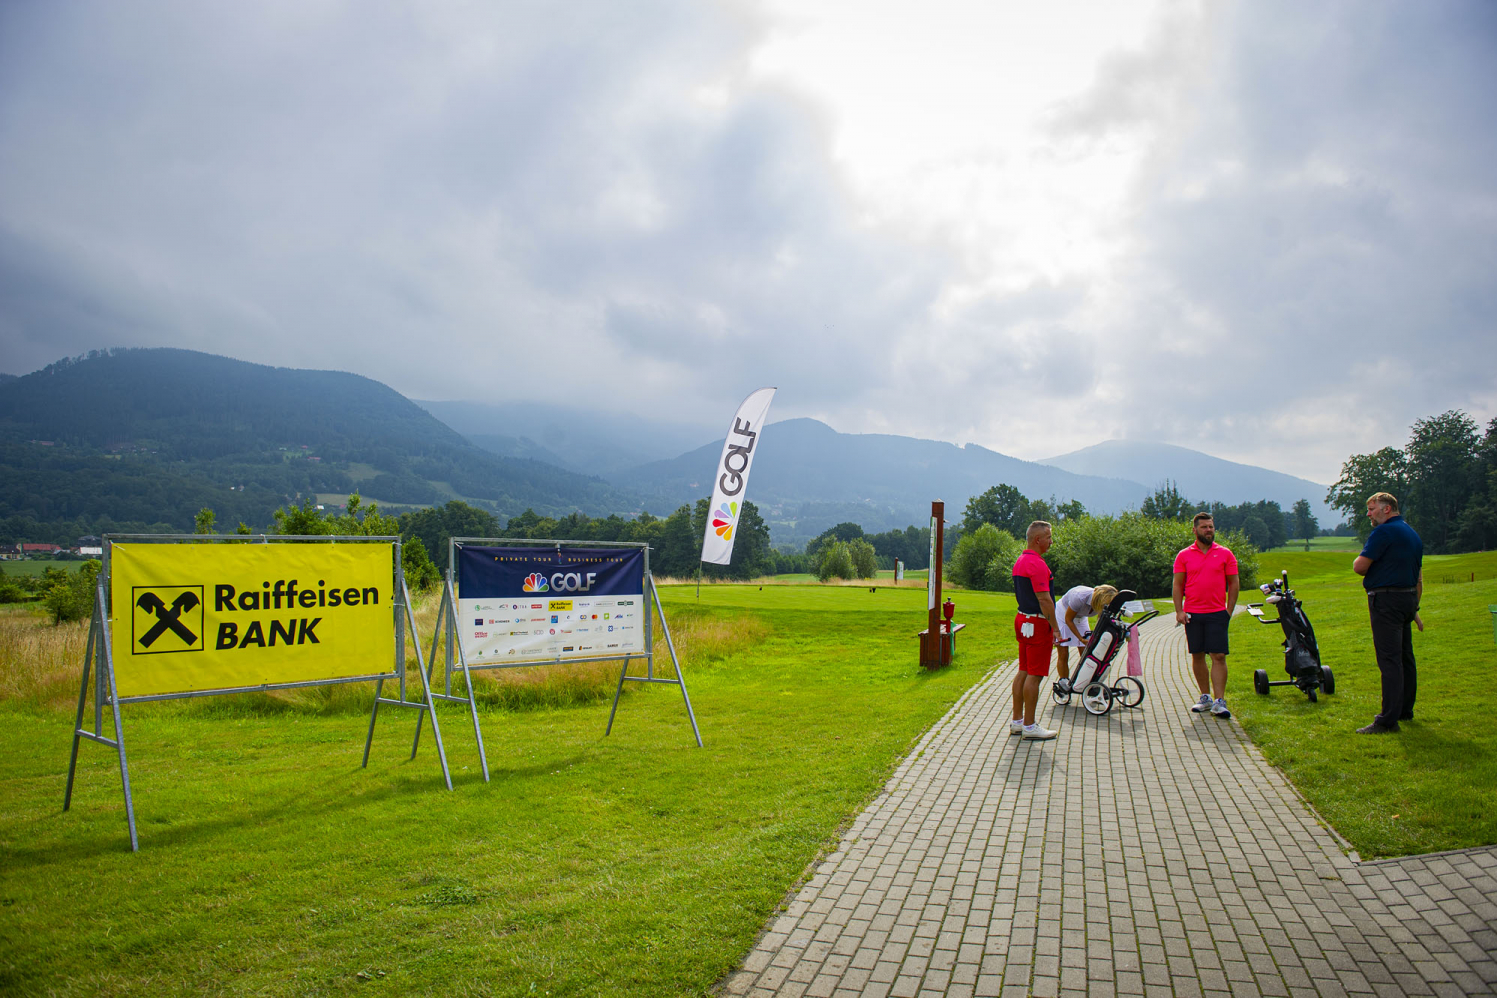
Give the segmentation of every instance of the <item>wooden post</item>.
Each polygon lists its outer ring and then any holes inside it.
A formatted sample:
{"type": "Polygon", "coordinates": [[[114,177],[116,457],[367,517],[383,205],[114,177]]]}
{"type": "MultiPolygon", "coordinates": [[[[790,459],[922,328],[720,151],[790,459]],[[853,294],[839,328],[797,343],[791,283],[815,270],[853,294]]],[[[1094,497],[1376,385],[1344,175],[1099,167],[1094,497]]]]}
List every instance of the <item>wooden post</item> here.
{"type": "Polygon", "coordinates": [[[920,664],[928,668],[936,668],[950,663],[950,645],[942,633],[942,570],[944,535],[944,503],[940,500],[932,502],[930,528],[930,560],[927,585],[928,599],[927,628],[920,638],[920,664]]]}

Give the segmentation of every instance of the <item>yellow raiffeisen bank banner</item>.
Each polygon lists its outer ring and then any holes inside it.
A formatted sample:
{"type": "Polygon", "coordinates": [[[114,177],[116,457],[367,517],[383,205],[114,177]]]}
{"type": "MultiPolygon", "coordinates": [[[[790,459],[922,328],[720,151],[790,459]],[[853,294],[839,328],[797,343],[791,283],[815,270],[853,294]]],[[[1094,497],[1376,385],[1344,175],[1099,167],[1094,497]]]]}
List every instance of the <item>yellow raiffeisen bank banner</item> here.
{"type": "Polygon", "coordinates": [[[118,694],[124,697],[301,682],[394,672],[393,543],[326,544],[115,543],[111,550],[112,649],[118,694]]]}

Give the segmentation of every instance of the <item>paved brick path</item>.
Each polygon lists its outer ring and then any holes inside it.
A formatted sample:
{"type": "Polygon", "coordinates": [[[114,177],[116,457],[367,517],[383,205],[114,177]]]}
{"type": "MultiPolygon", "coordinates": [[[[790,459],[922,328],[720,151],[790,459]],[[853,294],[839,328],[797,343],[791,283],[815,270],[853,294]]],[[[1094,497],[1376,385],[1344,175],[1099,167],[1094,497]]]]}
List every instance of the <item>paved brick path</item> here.
{"type": "Polygon", "coordinates": [[[1268,766],[1237,725],[1187,711],[1197,695],[1180,630],[1164,617],[1146,626],[1143,641],[1149,694],[1141,708],[1093,718],[1078,705],[1059,707],[1042,694],[1040,721],[1062,733],[1043,744],[1008,736],[1012,663],[969,692],[924,738],[724,986],[732,995],[1003,995],[1453,995],[1497,993],[1497,848],[1359,865],[1347,856],[1279,772],[1268,766]]]}

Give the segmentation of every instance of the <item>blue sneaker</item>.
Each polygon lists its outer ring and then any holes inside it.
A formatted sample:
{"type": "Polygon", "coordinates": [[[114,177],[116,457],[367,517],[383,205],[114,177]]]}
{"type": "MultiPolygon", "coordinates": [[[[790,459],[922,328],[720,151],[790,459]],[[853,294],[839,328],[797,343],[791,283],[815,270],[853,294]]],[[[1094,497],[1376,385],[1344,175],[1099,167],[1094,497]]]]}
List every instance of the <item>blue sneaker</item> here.
{"type": "Polygon", "coordinates": [[[1214,704],[1212,697],[1208,694],[1201,694],[1199,701],[1195,704],[1191,706],[1190,711],[1198,713],[1205,712],[1211,710],[1214,704]]]}
{"type": "Polygon", "coordinates": [[[1210,713],[1219,719],[1227,719],[1231,717],[1231,713],[1226,704],[1224,699],[1219,698],[1214,701],[1210,708],[1210,713]]]}

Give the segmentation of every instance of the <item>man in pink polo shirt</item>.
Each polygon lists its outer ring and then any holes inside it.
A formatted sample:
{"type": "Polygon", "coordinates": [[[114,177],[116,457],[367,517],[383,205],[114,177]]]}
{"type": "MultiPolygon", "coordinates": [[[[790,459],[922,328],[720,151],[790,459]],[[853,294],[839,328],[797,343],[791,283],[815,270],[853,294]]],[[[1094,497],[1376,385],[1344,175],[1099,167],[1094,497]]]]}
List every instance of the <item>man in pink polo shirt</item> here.
{"type": "Polygon", "coordinates": [[[1238,561],[1229,549],[1214,542],[1214,522],[1210,513],[1201,512],[1192,519],[1196,542],[1177,553],[1173,568],[1173,597],[1177,625],[1184,625],[1194,673],[1201,693],[1199,702],[1190,708],[1195,712],[1208,712],[1220,719],[1231,718],[1224,697],[1227,672],[1228,630],[1239,589],[1238,561]],[[1208,654],[1211,660],[1209,675],[1206,664],[1208,654]]]}
{"type": "Polygon", "coordinates": [[[1026,536],[1026,547],[1013,566],[1012,575],[1017,606],[1015,631],[1019,652],[1019,668],[1012,685],[1013,705],[1010,733],[1032,741],[1053,739],[1058,732],[1039,725],[1035,717],[1041,680],[1048,675],[1052,653],[1060,633],[1055,614],[1055,605],[1050,590],[1051,571],[1041,556],[1051,547],[1052,529],[1047,521],[1034,521],[1029,525],[1026,536]]]}

